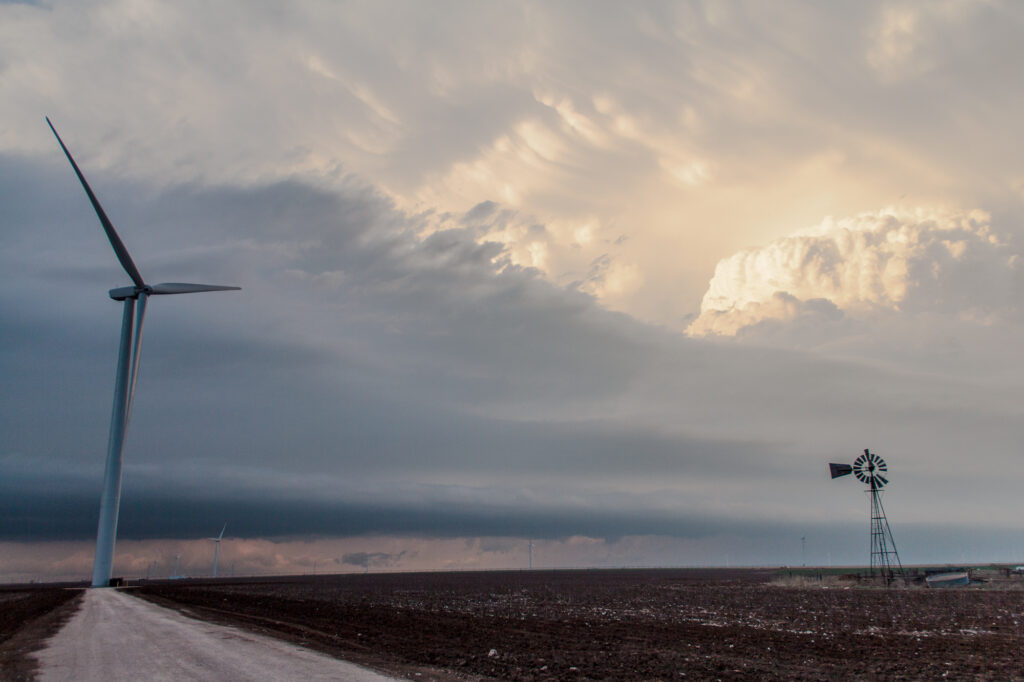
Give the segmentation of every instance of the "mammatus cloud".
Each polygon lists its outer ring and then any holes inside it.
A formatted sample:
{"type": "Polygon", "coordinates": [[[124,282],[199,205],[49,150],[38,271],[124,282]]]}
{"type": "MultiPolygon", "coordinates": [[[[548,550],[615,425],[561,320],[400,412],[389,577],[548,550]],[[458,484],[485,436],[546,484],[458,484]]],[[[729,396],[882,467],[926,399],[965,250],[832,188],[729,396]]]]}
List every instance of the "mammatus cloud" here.
{"type": "Polygon", "coordinates": [[[557,284],[577,283],[607,307],[675,328],[693,312],[715,261],[745,245],[768,242],[794,226],[893,202],[904,192],[925,203],[944,201],[992,207],[1020,196],[1020,153],[999,131],[1015,131],[1023,95],[1013,84],[1021,54],[1019,2],[888,3],[877,1],[829,5],[712,2],[623,4],[480,3],[456,2],[437,9],[384,1],[360,6],[299,2],[276,8],[241,2],[122,3],[115,0],[0,5],[0,149],[17,155],[51,155],[54,143],[40,117],[49,112],[85,166],[145,182],[245,186],[313,176],[322,185],[340,184],[345,173],[358,173],[407,212],[426,215],[426,228],[444,229],[440,215],[465,213],[482,202],[493,201],[520,217],[478,237],[503,244],[514,263],[536,268],[557,284]]]}
{"type": "Polygon", "coordinates": [[[839,220],[828,219],[812,231],[775,240],[763,247],[741,251],[719,262],[702,301],[700,313],[687,330],[692,336],[735,335],[764,321],[794,321],[806,316],[832,321],[849,314],[856,318],[890,310],[908,314],[937,313],[976,321],[1014,305],[1011,295],[1017,278],[1019,257],[991,228],[989,214],[982,211],[960,211],[948,209],[886,209],[839,220]]]}

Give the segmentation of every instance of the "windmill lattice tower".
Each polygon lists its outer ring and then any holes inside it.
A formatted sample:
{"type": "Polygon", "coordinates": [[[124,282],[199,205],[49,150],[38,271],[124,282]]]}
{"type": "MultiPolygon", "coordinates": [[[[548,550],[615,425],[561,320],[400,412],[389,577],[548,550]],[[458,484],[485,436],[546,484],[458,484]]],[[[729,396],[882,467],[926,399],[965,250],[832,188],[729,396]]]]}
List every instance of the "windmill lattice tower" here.
{"type": "Polygon", "coordinates": [[[870,485],[868,491],[871,502],[871,544],[869,573],[873,577],[877,572],[889,582],[896,575],[905,575],[881,501],[881,488],[888,483],[886,462],[880,457],[865,448],[864,454],[858,457],[852,465],[831,463],[829,465],[832,479],[853,473],[860,482],[870,485]]]}

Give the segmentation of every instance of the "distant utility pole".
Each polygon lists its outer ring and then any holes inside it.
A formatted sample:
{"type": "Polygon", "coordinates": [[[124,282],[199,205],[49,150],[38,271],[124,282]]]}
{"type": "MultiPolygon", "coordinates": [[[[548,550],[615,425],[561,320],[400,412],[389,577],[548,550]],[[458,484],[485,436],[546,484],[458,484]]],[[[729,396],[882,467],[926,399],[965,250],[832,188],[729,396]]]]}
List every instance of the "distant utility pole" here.
{"type": "Polygon", "coordinates": [[[533,570],[533,543],[531,538],[529,541],[529,570],[533,570]]]}
{"type": "Polygon", "coordinates": [[[802,566],[806,567],[806,537],[802,535],[801,539],[802,551],[802,566]]]}

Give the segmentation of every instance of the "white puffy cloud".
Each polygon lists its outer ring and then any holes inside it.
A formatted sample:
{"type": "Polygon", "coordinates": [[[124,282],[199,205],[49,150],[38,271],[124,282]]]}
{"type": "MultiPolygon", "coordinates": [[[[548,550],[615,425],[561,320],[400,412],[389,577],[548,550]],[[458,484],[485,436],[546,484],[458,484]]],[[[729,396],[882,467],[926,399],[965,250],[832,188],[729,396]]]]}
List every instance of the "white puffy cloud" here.
{"type": "Polygon", "coordinates": [[[792,321],[809,317],[834,320],[848,314],[859,317],[895,310],[906,314],[937,313],[977,321],[1015,305],[1012,295],[1017,281],[1018,255],[991,230],[991,218],[986,212],[934,209],[887,209],[838,220],[828,219],[815,229],[770,242],[763,247],[743,250],[719,262],[702,301],[700,315],[689,326],[690,335],[735,335],[745,328],[767,321],[792,321]]]}

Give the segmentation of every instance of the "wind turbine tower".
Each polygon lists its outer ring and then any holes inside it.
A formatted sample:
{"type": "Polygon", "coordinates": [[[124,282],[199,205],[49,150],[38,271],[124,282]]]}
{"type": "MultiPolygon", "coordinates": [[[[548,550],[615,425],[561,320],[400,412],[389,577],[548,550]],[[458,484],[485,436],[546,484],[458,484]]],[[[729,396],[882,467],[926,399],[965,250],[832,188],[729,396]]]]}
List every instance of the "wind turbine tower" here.
{"type": "Polygon", "coordinates": [[[111,577],[121,490],[124,441],[131,412],[139,364],[143,323],[148,296],[194,293],[212,291],[237,290],[241,287],[182,283],[146,284],[122,241],[68,149],[47,116],[46,121],[75,172],[93,207],[119,262],[132,281],[133,285],[110,290],[109,294],[111,298],[124,304],[106,463],[97,534],[97,541],[92,580],[92,587],[108,586],[111,577]]]}
{"type": "Polygon", "coordinates": [[[219,536],[215,537],[207,538],[215,542],[215,549],[213,567],[213,573],[212,577],[217,578],[217,568],[219,548],[222,538],[226,529],[226,523],[225,523],[219,536]]]}

